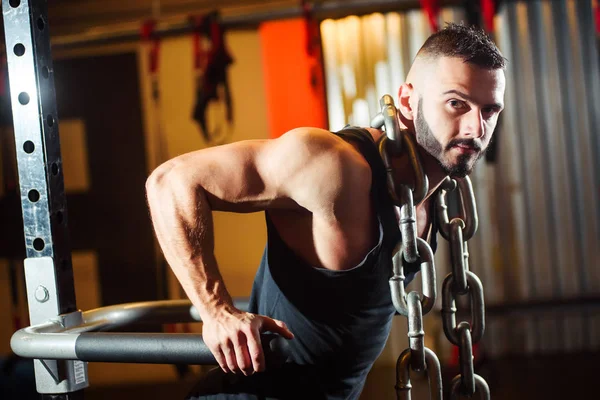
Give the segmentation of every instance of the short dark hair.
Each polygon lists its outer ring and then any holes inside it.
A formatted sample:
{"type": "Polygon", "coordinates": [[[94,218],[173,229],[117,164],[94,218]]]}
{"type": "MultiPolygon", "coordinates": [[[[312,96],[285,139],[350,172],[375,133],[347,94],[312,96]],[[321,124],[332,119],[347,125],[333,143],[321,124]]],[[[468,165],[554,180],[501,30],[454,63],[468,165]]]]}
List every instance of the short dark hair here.
{"type": "Polygon", "coordinates": [[[486,69],[505,69],[507,60],[503,56],[491,38],[480,28],[473,26],[466,26],[461,24],[449,23],[444,28],[430,36],[425,42],[417,54],[419,55],[438,57],[442,56],[459,58],[468,63],[473,64],[486,69]]]}

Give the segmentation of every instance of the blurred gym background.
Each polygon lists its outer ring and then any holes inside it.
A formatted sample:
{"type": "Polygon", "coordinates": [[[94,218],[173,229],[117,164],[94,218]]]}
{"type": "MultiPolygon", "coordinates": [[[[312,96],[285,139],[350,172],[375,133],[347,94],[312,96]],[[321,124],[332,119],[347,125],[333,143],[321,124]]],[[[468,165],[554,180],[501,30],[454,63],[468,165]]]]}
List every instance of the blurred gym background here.
{"type": "MultiPolygon", "coordinates": [[[[54,0],[48,3],[60,132],[78,306],[81,310],[134,301],[182,298],[180,289],[156,247],[145,202],[144,183],[149,173],[163,161],[186,152],[240,140],[276,137],[296,126],[317,126],[337,131],[347,123],[366,126],[383,94],[395,95],[416,52],[430,33],[450,21],[479,25],[491,34],[508,60],[506,105],[491,149],[472,176],[479,212],[479,230],[469,244],[471,267],[483,282],[487,309],[485,336],[475,349],[476,372],[488,380],[494,399],[547,399],[593,397],[600,358],[600,144],[600,79],[599,58],[600,16],[597,0],[490,0],[284,1],[224,0],[218,3],[200,0],[54,0]],[[207,66],[221,73],[214,83],[202,78],[207,66]],[[206,101],[209,83],[214,84],[218,100],[206,101]]],[[[31,362],[12,356],[9,343],[13,331],[28,325],[23,267],[24,247],[5,60],[0,62],[0,374],[1,399],[36,399],[31,362]]],[[[181,398],[206,367],[99,363],[89,365],[90,387],[86,399],[181,398]]],[[[267,234],[262,214],[239,215],[215,213],[216,253],[227,285],[233,297],[248,297],[267,234]]],[[[387,347],[370,374],[362,399],[394,399],[395,360],[407,344],[405,319],[398,316],[387,347]]],[[[439,312],[432,312],[425,320],[426,343],[442,360],[446,388],[458,371],[456,351],[444,337],[439,312]]],[[[444,240],[436,256],[439,285],[448,270],[449,251],[444,240]]],[[[166,332],[201,332],[200,324],[162,326],[166,332]]],[[[416,378],[413,391],[414,399],[427,398],[425,383],[416,378]]]]}

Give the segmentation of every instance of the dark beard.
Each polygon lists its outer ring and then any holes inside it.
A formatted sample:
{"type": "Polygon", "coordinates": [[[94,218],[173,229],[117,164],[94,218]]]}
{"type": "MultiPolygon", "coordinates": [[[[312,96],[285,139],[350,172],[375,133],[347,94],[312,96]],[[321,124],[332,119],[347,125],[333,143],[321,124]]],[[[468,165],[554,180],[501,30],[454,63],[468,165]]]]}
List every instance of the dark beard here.
{"type": "Polygon", "coordinates": [[[467,154],[460,155],[456,163],[452,165],[444,161],[444,152],[449,150],[454,146],[462,144],[472,147],[479,152],[477,159],[481,158],[486,152],[482,151],[481,147],[474,139],[454,139],[449,142],[445,150],[442,145],[435,137],[423,115],[422,98],[420,98],[415,123],[415,131],[417,143],[426,150],[429,154],[435,158],[440,166],[446,174],[452,177],[464,177],[468,175],[472,172],[472,168],[475,163],[469,164],[471,156],[467,154]]]}

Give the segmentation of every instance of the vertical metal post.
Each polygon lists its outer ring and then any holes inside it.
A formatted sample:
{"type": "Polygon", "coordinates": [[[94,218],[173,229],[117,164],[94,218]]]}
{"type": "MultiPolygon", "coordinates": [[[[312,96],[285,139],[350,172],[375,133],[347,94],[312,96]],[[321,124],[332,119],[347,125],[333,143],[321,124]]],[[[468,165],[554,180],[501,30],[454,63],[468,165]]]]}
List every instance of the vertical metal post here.
{"type": "MultiPolygon", "coordinates": [[[[67,228],[67,215],[60,146],[46,0],[2,0],[5,35],[18,170],[26,250],[25,271],[31,325],[39,324],[52,319],[63,325],[77,324],[82,316],[77,312],[71,258],[71,252],[67,228]],[[63,318],[59,314],[71,314],[63,318]]],[[[87,386],[87,364],[78,361],[35,360],[36,387],[44,399],[83,399],[83,388],[87,386]]]]}

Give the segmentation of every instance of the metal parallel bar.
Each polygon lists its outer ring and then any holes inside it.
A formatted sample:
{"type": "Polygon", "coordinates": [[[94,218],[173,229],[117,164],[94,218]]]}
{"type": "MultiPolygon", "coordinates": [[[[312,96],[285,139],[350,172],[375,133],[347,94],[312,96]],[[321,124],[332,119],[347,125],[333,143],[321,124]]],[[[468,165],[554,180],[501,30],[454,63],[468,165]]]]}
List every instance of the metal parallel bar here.
{"type": "MultiPolygon", "coordinates": [[[[32,326],[17,331],[11,339],[11,347],[17,355],[28,358],[51,360],[72,360],[102,362],[152,363],[177,364],[175,363],[215,365],[216,361],[199,334],[129,333],[100,333],[92,331],[113,329],[138,323],[162,323],[200,321],[199,314],[189,301],[181,300],[121,304],[83,312],[80,325],[64,324],[65,319],[32,326]]],[[[261,337],[266,358],[274,363],[284,362],[287,357],[287,342],[281,337],[265,333],[261,337]]],[[[248,298],[234,299],[234,306],[243,310],[248,310],[248,298]]]]}
{"type": "Polygon", "coordinates": [[[78,335],[74,345],[76,359],[93,362],[143,363],[172,364],[199,364],[212,365],[216,364],[216,360],[204,342],[200,334],[159,334],[147,333],[143,334],[123,333],[84,333],[78,335]]]}
{"type": "MultiPolygon", "coordinates": [[[[93,362],[107,362],[140,363],[217,365],[216,360],[204,342],[201,335],[195,334],[159,334],[147,333],[143,334],[121,333],[85,333],[79,335],[75,343],[75,352],[78,360],[93,362]]],[[[268,367],[282,364],[286,361],[288,344],[286,340],[278,335],[261,335],[261,342],[268,367]]]]}
{"type": "MultiPolygon", "coordinates": [[[[44,323],[24,328],[16,332],[11,339],[11,346],[16,353],[24,352],[33,358],[43,358],[44,351],[43,347],[48,343],[44,335],[60,334],[66,338],[67,334],[74,335],[86,332],[104,331],[137,324],[160,324],[190,322],[201,322],[198,311],[189,300],[171,300],[167,301],[156,301],[129,303],[104,307],[80,313],[82,317],[76,320],[82,320],[80,324],[65,324],[65,320],[76,313],[63,316],[57,320],[50,320],[44,323]],[[32,346],[40,350],[39,354],[34,351],[29,350],[32,346]]],[[[249,302],[247,298],[235,298],[234,307],[244,311],[248,310],[249,302]]]]}
{"type": "MultiPolygon", "coordinates": [[[[199,334],[130,333],[99,333],[95,332],[77,333],[50,333],[46,331],[59,331],[60,325],[49,323],[34,328],[30,327],[20,330],[13,335],[11,346],[16,355],[27,358],[41,358],[47,360],[76,360],[90,362],[106,362],[129,363],[186,364],[213,365],[217,364],[214,357],[199,334]]],[[[261,339],[266,360],[273,365],[281,365],[287,358],[289,345],[285,339],[279,336],[270,334],[262,334],[261,339]]]]}

